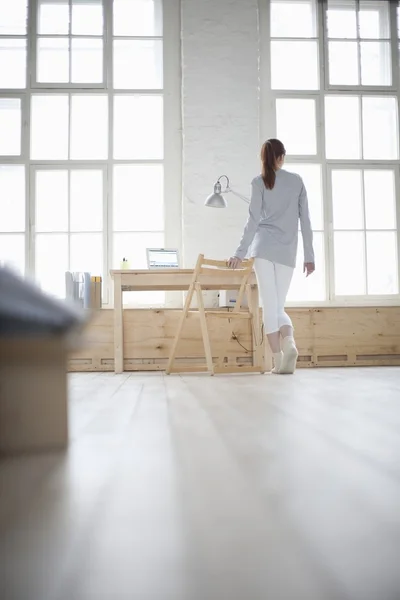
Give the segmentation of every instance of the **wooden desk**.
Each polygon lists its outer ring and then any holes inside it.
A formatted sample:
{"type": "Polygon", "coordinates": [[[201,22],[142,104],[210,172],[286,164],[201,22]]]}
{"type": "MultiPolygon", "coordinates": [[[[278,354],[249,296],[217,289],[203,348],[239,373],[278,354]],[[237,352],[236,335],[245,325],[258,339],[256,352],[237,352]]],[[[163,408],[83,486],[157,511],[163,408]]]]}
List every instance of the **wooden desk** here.
{"type": "MultiPolygon", "coordinates": [[[[185,291],[189,288],[193,274],[193,270],[177,269],[165,269],[161,270],[115,270],[109,271],[114,282],[114,351],[115,373],[122,373],[124,364],[123,347],[123,292],[128,291],[185,291]]],[[[229,290],[238,289],[242,278],[241,274],[229,269],[224,274],[218,273],[218,277],[211,272],[201,276],[201,285],[203,290],[229,290]]],[[[254,272],[250,280],[251,290],[251,297],[248,302],[258,307],[258,291],[256,278],[254,272]]],[[[261,335],[261,326],[259,318],[259,310],[254,323],[254,328],[257,335],[261,335]]],[[[263,351],[264,339],[262,344],[257,344],[258,351],[263,351]]]]}

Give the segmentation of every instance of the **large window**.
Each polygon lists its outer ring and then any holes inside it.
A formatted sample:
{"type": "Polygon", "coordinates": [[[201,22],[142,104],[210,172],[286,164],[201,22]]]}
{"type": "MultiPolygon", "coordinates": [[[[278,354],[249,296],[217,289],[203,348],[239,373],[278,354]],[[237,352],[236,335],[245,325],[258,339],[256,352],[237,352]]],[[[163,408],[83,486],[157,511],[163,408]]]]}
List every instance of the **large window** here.
{"type": "MultiPolygon", "coordinates": [[[[65,292],[64,274],[66,270],[87,271],[104,277],[104,302],[109,300],[108,273],[111,268],[118,268],[123,258],[127,258],[133,268],[146,268],[146,247],[161,247],[164,243],[164,131],[163,17],[162,0],[0,0],[0,261],[11,264],[20,271],[34,275],[45,290],[61,297],[65,292]]],[[[134,303],[163,302],[162,294],[129,294],[127,300],[134,303]]]]}
{"type": "MultiPolygon", "coordinates": [[[[265,50],[263,75],[267,80],[264,85],[272,111],[264,121],[263,136],[268,137],[275,135],[284,141],[287,151],[286,168],[301,175],[307,187],[314,234],[317,272],[306,281],[298,268],[289,297],[292,302],[399,302],[399,221],[400,211],[399,166],[399,50],[398,3],[382,0],[270,0],[265,3],[265,18],[268,23],[269,51],[265,50]]],[[[299,268],[304,259],[299,251],[299,268]]]]}

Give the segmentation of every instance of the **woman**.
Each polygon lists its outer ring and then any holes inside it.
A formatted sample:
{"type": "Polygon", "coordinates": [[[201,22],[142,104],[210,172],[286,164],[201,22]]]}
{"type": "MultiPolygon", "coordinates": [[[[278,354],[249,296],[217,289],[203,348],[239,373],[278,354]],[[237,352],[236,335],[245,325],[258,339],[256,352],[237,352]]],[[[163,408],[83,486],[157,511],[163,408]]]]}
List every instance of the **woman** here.
{"type": "Polygon", "coordinates": [[[255,257],[255,268],[264,318],[264,326],[274,359],[274,373],[281,374],[294,373],[298,355],[294,339],[294,332],[291,320],[284,310],[284,306],[296,263],[298,236],[298,221],[300,221],[304,247],[304,271],[308,277],[315,269],[312,232],[306,191],[301,177],[282,169],[286,152],[283,143],[276,139],[268,139],[261,149],[262,173],[252,181],[252,193],[248,220],[239,247],[228,263],[231,268],[238,268],[251,246],[251,257],[255,257]]]}

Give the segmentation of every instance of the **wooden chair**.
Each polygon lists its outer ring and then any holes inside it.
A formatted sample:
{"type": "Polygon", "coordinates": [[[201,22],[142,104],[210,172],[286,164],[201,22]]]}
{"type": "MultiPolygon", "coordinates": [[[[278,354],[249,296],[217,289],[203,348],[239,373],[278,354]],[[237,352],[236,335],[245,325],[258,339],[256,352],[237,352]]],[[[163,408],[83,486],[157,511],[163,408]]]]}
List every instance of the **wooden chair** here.
{"type": "MultiPolygon", "coordinates": [[[[168,375],[173,372],[208,371],[212,376],[216,373],[265,372],[263,345],[263,337],[261,333],[258,302],[255,303],[251,288],[248,282],[253,270],[253,259],[242,261],[240,268],[234,271],[228,268],[226,261],[205,259],[203,255],[199,255],[177,330],[172,347],[166,371],[168,375]],[[207,320],[210,316],[221,319],[244,319],[250,321],[253,344],[253,366],[232,364],[225,363],[225,348],[223,348],[216,364],[214,364],[210,343],[207,320]],[[188,366],[174,367],[174,363],[185,320],[192,311],[190,308],[195,292],[197,296],[198,310],[205,353],[206,363],[204,367],[199,366],[193,367],[188,366]],[[205,275],[219,277],[224,281],[233,274],[242,276],[237,299],[233,311],[215,310],[205,310],[204,306],[201,283],[201,276],[205,275]],[[242,304],[246,293],[249,309],[242,310],[242,304]]],[[[231,336],[231,331],[227,340],[227,347],[231,336]]]]}

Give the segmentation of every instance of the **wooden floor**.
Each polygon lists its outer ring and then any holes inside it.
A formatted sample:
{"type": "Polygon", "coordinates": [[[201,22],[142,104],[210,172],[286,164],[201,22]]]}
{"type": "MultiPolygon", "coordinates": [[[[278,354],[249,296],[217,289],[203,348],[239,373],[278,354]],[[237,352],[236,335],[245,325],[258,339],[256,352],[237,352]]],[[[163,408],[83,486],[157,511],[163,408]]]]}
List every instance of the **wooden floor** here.
{"type": "Polygon", "coordinates": [[[293,377],[265,376],[165,376],[161,374],[78,374],[70,376],[71,445],[67,454],[1,460],[0,464],[0,600],[400,600],[400,368],[348,369],[302,370],[293,377]]]}

